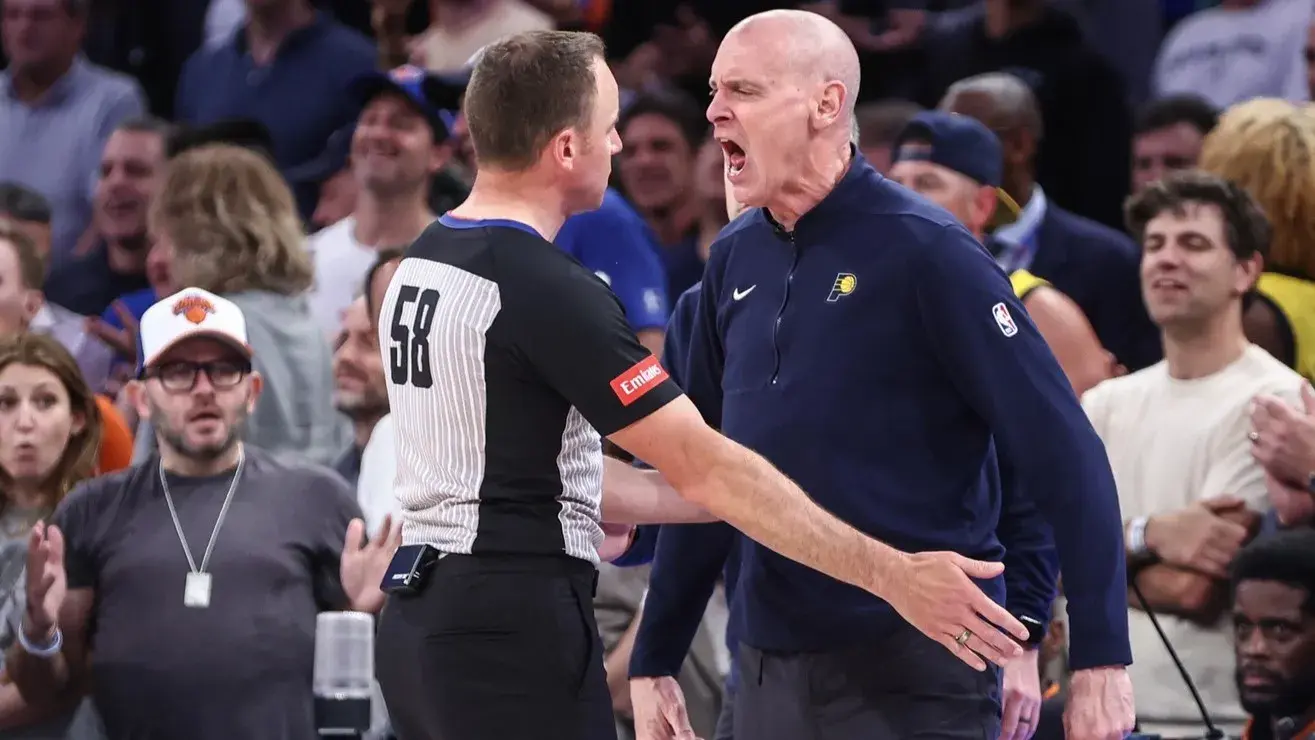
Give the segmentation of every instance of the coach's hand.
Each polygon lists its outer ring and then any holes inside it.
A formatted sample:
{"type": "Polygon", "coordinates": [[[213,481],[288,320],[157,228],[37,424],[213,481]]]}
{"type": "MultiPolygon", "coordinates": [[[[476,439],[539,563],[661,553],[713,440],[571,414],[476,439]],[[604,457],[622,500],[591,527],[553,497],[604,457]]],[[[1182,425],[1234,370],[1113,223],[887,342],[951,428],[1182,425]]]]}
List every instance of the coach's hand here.
{"type": "Polygon", "coordinates": [[[669,677],[637,677],[630,680],[631,703],[634,717],[633,722],[637,740],[698,740],[693,731],[688,717],[683,693],[676,678],[669,677]]]}
{"type": "Polygon", "coordinates": [[[1003,666],[1023,652],[1019,643],[1029,637],[1026,627],[1001,606],[989,598],[969,579],[991,579],[1004,571],[1003,563],[976,561],[951,552],[923,552],[903,556],[891,575],[891,588],[880,594],[906,621],[943,646],[976,670],[985,670],[987,661],[1003,666]]]}
{"type": "Polygon", "coordinates": [[[1038,660],[1039,650],[1028,649],[1020,656],[1007,664],[1003,670],[1003,708],[1000,740],[1030,740],[1039,721],[1042,701],[1038,660]]]}
{"type": "Polygon", "coordinates": [[[1122,740],[1134,729],[1135,715],[1132,685],[1125,666],[1111,666],[1076,671],[1072,674],[1064,718],[1066,740],[1122,740]]]}

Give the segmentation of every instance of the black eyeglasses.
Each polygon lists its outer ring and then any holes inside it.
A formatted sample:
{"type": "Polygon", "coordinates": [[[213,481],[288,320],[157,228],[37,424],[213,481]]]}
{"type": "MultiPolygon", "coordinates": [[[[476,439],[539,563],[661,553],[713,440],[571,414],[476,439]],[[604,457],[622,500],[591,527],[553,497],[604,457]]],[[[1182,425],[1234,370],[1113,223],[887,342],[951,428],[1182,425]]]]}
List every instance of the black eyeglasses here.
{"type": "Polygon", "coordinates": [[[194,389],[200,374],[204,372],[210,383],[216,390],[226,390],[237,386],[252,370],[251,363],[243,361],[220,360],[202,363],[186,362],[172,362],[146,369],[142,374],[142,379],[154,377],[158,379],[165,390],[171,392],[188,392],[194,389]]]}

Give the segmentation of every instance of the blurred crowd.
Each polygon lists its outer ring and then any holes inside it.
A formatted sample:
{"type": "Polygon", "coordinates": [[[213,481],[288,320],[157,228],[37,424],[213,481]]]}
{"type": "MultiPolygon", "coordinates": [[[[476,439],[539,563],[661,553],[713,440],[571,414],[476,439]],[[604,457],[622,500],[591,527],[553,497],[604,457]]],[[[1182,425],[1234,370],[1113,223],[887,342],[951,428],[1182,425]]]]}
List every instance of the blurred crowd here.
{"type": "MultiPolygon", "coordinates": [[[[378,326],[381,297],[406,245],[466,194],[475,168],[458,99],[452,96],[478,49],[508,33],[558,27],[599,32],[623,91],[614,186],[600,210],[569,219],[556,242],[613,288],[643,344],[660,355],[672,304],[699,281],[712,241],[734,214],[723,183],[726,155],[705,119],[708,69],[722,34],[747,14],[792,4],[739,0],[0,0],[0,325],[0,648],[17,654],[33,553],[51,546],[31,531],[58,511],[67,589],[59,615],[66,660],[56,672],[15,681],[7,658],[0,674],[0,737],[151,737],[154,713],[203,737],[304,737],[310,731],[313,614],[362,603],[342,552],[349,520],[362,516],[370,533],[389,532],[394,451],[378,326]],[[249,403],[209,410],[240,425],[250,446],[271,455],[246,462],[254,496],[287,497],[307,486],[333,490],[280,513],[228,518],[244,547],[215,558],[244,558],[239,603],[217,591],[202,632],[184,629],[155,613],[178,599],[175,576],[203,551],[215,511],[187,538],[180,518],[127,516],[123,497],[152,485],[157,441],[196,421],[181,404],[132,392],[141,374],[147,309],[172,299],[169,310],[241,311],[249,356],[190,357],[153,370],[164,388],[194,400],[260,376],[249,403]],[[328,467],[322,480],[279,468],[273,458],[328,467]]],[[[1152,611],[1198,687],[1212,720],[1229,734],[1266,739],[1277,706],[1301,728],[1315,721],[1315,542],[1302,535],[1315,511],[1315,111],[1315,29],[1312,0],[821,0],[797,5],[833,19],[852,39],[863,60],[855,149],[884,174],[946,208],[984,242],[1023,293],[1045,288],[1027,302],[1108,448],[1128,529],[1134,685],[1141,728],[1168,737],[1200,737],[1206,725],[1147,611],[1152,611]],[[1001,147],[997,182],[917,152],[938,146],[928,109],[975,118],[1001,147]],[[1078,315],[1048,332],[1043,316],[1078,315]]],[[[595,604],[620,731],[631,733],[627,667],[641,616],[647,569],[604,566],[595,604]]],[[[695,730],[711,738],[728,668],[726,598],[717,590],[680,676],[695,730]]],[[[1006,697],[1031,693],[1063,703],[1065,640],[1062,598],[1031,682],[1005,684],[1006,697]]]]}

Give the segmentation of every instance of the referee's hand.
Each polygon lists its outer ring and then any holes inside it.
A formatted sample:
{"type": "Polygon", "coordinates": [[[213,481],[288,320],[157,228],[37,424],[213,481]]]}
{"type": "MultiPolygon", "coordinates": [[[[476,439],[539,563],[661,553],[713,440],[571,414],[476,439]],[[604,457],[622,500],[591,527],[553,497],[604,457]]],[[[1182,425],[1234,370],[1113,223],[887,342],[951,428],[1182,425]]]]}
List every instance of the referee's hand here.
{"type": "Polygon", "coordinates": [[[1000,575],[1004,568],[1003,563],[976,561],[952,552],[923,552],[905,556],[890,576],[891,585],[882,596],[912,625],[956,655],[960,660],[980,671],[986,669],[986,661],[1002,666],[1022,653],[1021,643],[1029,637],[1026,627],[1001,606],[989,598],[971,579],[989,579],[1000,575]]]}

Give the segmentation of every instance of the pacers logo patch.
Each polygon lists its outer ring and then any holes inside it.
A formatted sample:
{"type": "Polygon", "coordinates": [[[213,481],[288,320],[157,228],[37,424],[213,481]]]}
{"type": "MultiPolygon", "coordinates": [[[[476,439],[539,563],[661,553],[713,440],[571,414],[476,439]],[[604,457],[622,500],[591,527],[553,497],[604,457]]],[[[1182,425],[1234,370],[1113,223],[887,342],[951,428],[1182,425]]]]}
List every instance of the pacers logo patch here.
{"type": "Polygon", "coordinates": [[[1002,333],[1006,337],[1012,337],[1018,333],[1018,329],[1005,303],[1001,302],[994,305],[992,309],[992,314],[997,325],[1002,333]]]}
{"type": "Polygon", "coordinates": [[[655,356],[651,355],[635,365],[611,381],[611,387],[623,406],[629,406],[653,388],[659,385],[669,376],[655,356]]]}

